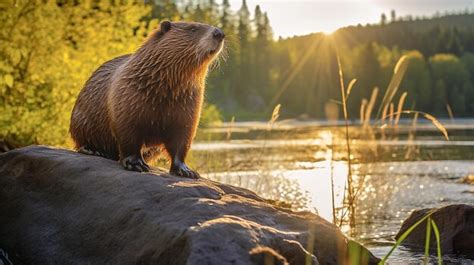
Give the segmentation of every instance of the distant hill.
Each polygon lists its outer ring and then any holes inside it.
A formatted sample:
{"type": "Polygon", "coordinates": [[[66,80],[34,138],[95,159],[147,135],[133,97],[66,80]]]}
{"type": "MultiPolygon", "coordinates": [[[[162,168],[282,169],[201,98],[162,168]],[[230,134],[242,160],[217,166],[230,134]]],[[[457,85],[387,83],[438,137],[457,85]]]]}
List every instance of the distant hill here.
{"type": "Polygon", "coordinates": [[[451,53],[459,55],[465,52],[474,52],[474,14],[455,14],[429,18],[410,20],[400,20],[384,24],[380,24],[363,26],[352,26],[339,29],[335,34],[336,37],[345,41],[350,47],[369,42],[376,42],[389,48],[398,47],[402,49],[409,50],[415,49],[421,51],[425,56],[429,56],[439,53],[451,53]]]}
{"type": "MultiPolygon", "coordinates": [[[[400,19],[396,21],[362,26],[352,26],[339,29],[329,38],[321,33],[316,33],[279,40],[276,45],[282,52],[279,61],[284,61],[285,56],[289,57],[291,62],[288,68],[294,70],[291,75],[283,75],[282,80],[290,80],[278,100],[284,106],[293,113],[309,113],[310,115],[323,118],[325,104],[331,100],[339,98],[338,70],[334,46],[337,47],[342,63],[345,81],[356,78],[357,82],[349,101],[349,110],[353,116],[358,117],[360,107],[370,96],[374,87],[379,87],[379,101],[391,78],[395,64],[402,55],[411,54],[410,66],[404,78],[395,102],[403,91],[408,93],[406,106],[438,115],[442,117],[448,115],[448,107],[456,116],[474,116],[474,14],[453,14],[419,19],[400,19]]],[[[378,101],[374,106],[378,107],[378,101]]]]}

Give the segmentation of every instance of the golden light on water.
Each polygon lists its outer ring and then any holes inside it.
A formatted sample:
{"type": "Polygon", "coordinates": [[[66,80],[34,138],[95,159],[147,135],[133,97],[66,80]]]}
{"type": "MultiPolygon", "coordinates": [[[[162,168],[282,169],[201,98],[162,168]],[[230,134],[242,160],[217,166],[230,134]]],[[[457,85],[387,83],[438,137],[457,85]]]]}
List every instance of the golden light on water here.
{"type": "MultiPolygon", "coordinates": [[[[288,172],[287,177],[295,180],[299,183],[300,187],[307,192],[311,198],[311,203],[310,207],[317,209],[319,215],[330,221],[333,219],[332,214],[332,204],[331,179],[327,177],[332,174],[334,179],[335,199],[335,204],[336,208],[342,207],[344,188],[348,170],[346,162],[341,161],[333,162],[329,159],[323,160],[325,161],[316,162],[311,165],[315,169],[309,170],[296,170],[288,172]]],[[[332,151],[328,151],[329,154],[332,151]]]]}
{"type": "Polygon", "coordinates": [[[334,137],[330,130],[320,131],[319,137],[326,148],[325,151],[319,151],[313,156],[318,157],[324,157],[324,160],[312,163],[306,162],[305,165],[300,165],[311,169],[296,170],[289,172],[286,176],[297,181],[302,189],[306,191],[311,198],[311,205],[308,207],[316,209],[321,216],[328,220],[333,221],[333,190],[335,207],[338,208],[342,206],[344,198],[344,192],[348,171],[348,166],[346,161],[333,161],[333,150],[332,148],[334,137]],[[331,183],[330,175],[333,179],[333,183],[331,183]]]}

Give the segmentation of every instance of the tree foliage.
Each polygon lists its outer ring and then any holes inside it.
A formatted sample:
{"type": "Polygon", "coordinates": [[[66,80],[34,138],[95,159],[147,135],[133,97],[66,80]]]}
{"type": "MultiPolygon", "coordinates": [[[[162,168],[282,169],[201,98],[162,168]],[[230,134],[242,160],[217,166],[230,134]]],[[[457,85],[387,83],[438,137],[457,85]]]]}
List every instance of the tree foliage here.
{"type": "Polygon", "coordinates": [[[2,8],[0,15],[0,96],[0,138],[6,137],[10,141],[24,144],[37,143],[64,144],[68,136],[68,128],[70,113],[76,97],[88,77],[101,63],[121,54],[132,52],[144,38],[148,29],[142,19],[149,11],[149,7],[131,2],[117,5],[104,1],[87,1],[80,3],[62,3],[21,0],[2,8]]]}

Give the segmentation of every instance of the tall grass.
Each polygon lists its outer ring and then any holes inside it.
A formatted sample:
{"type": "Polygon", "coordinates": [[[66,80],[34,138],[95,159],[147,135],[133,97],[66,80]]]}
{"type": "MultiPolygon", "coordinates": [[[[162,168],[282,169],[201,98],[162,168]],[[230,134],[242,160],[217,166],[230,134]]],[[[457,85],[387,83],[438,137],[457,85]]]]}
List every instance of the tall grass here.
{"type": "Polygon", "coordinates": [[[449,103],[446,103],[446,108],[452,124],[453,122],[454,124],[454,117],[452,109],[449,103]]]}
{"type": "MultiPolygon", "coordinates": [[[[432,115],[424,112],[412,110],[404,110],[404,104],[407,97],[407,92],[403,92],[398,101],[397,108],[395,112],[395,105],[393,101],[408,67],[409,60],[409,56],[402,56],[396,64],[391,80],[386,90],[376,115],[375,127],[379,121],[382,129],[387,126],[386,120],[388,119],[388,126],[397,128],[402,114],[414,114],[412,129],[416,127],[416,122],[419,115],[430,121],[443,135],[449,141],[449,136],[445,127],[432,115]]],[[[347,98],[350,94],[357,79],[353,79],[349,84],[347,91],[345,89],[343,72],[338,50],[336,44],[335,49],[338,68],[340,88],[345,129],[345,137],[347,156],[347,163],[348,171],[345,192],[347,191],[347,198],[345,193],[343,199],[347,202],[346,209],[341,210],[341,225],[346,213],[348,213],[349,225],[350,228],[355,230],[355,203],[360,190],[363,188],[364,176],[360,176],[358,186],[354,187],[354,182],[352,170],[352,166],[351,137],[349,127],[349,118],[347,110],[347,98]]],[[[425,263],[428,262],[430,239],[432,229],[436,237],[438,258],[439,264],[442,264],[442,260],[439,235],[439,232],[435,222],[431,218],[432,211],[412,226],[397,240],[392,248],[379,264],[384,264],[393,252],[402,242],[418,225],[427,219],[427,224],[425,248],[425,263]]],[[[378,89],[376,86],[372,91],[370,100],[363,100],[360,109],[360,121],[363,128],[371,132],[372,138],[375,138],[372,127],[370,123],[373,109],[376,103],[376,99],[378,94],[378,89]]],[[[447,106],[448,112],[451,109],[447,106]]]]}
{"type": "MultiPolygon", "coordinates": [[[[367,131],[365,135],[375,141],[374,129],[383,129],[386,127],[397,129],[403,114],[415,115],[414,123],[420,115],[429,121],[442,133],[446,140],[450,140],[446,129],[435,117],[428,113],[414,110],[405,110],[404,105],[408,95],[406,91],[400,95],[396,110],[394,100],[409,64],[409,57],[405,55],[400,58],[395,66],[391,80],[386,90],[375,117],[375,122],[371,124],[372,113],[377,102],[377,97],[380,90],[376,87],[373,89],[369,100],[363,100],[360,107],[360,121],[363,129],[367,131]],[[380,125],[380,127],[375,126],[380,125]]],[[[345,199],[346,209],[341,210],[341,219],[348,217],[349,221],[349,227],[355,228],[355,203],[360,190],[363,188],[364,176],[360,176],[358,185],[354,185],[354,181],[352,169],[352,161],[354,158],[351,148],[351,138],[349,126],[349,115],[347,111],[347,99],[353,89],[356,79],[351,80],[346,91],[340,57],[336,45],[336,56],[338,68],[342,108],[343,112],[348,171],[345,190],[348,194],[345,194],[345,199]]],[[[376,151],[376,145],[372,147],[376,151]]]]}
{"type": "Polygon", "coordinates": [[[376,116],[377,120],[379,118],[382,111],[385,107],[391,103],[394,97],[397,92],[408,66],[409,58],[407,55],[403,55],[398,61],[394,69],[394,72],[383,99],[376,116]]]}
{"type": "MultiPolygon", "coordinates": [[[[355,227],[355,208],[353,192],[354,192],[352,183],[353,179],[352,174],[352,165],[351,160],[352,156],[351,151],[349,129],[349,119],[347,109],[347,101],[346,94],[344,86],[344,81],[342,67],[341,62],[338,51],[336,50],[337,61],[340,85],[343,110],[343,114],[345,127],[345,132],[347,156],[348,170],[347,179],[348,205],[349,221],[350,227],[355,227]]],[[[349,94],[352,89],[352,87],[355,82],[351,82],[352,85],[350,86],[351,90],[347,90],[349,94]]],[[[341,220],[344,218],[342,216],[341,220]]]]}

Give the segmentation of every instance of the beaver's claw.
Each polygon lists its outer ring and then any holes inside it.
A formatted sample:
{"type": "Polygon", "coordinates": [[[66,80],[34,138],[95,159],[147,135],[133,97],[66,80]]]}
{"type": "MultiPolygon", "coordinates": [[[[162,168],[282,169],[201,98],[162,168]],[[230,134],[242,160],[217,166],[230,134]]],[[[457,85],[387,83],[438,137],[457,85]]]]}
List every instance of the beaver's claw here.
{"type": "Polygon", "coordinates": [[[188,178],[196,179],[200,178],[200,174],[192,170],[184,163],[179,163],[178,165],[174,166],[172,166],[170,170],[170,174],[172,174],[176,176],[188,178]]]}
{"type": "Polygon", "coordinates": [[[150,168],[145,162],[142,158],[141,156],[134,155],[126,157],[122,161],[122,165],[125,169],[133,171],[144,172],[149,172],[150,170],[150,168]]]}

